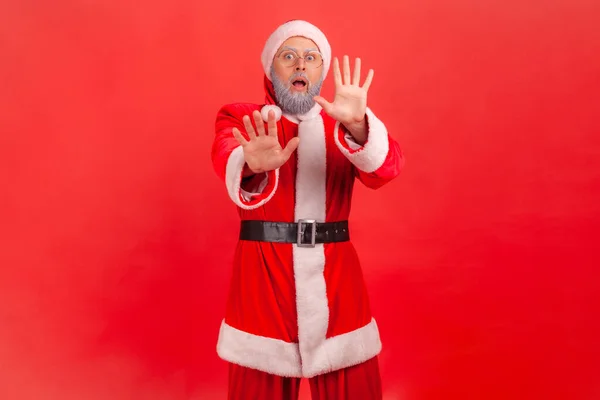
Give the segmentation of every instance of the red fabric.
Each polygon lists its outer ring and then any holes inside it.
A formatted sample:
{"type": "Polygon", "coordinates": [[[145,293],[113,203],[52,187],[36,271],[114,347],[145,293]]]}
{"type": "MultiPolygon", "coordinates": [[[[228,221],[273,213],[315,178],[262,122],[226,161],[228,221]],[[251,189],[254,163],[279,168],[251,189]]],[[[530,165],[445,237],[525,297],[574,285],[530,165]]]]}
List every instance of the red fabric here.
{"type": "MultiPolygon", "coordinates": [[[[227,310],[225,318],[228,324],[249,333],[294,342],[297,337],[293,262],[291,245],[276,243],[256,243],[240,241],[236,248],[227,310]]],[[[333,306],[328,336],[348,332],[366,325],[371,316],[358,257],[351,242],[327,244],[325,273],[328,289],[328,302],[333,306]]],[[[390,137],[390,152],[384,166],[372,173],[366,173],[355,168],[337,148],[333,139],[334,120],[322,111],[327,141],[326,221],[348,221],[350,214],[351,200],[355,176],[371,188],[380,187],[398,175],[402,160],[402,155],[398,144],[390,137]]],[[[280,168],[279,186],[271,200],[263,206],[252,210],[237,208],[241,219],[289,222],[294,222],[297,155],[295,151],[289,161],[280,168]]],[[[261,107],[253,104],[238,103],[225,106],[218,112],[215,143],[213,147],[213,162],[217,171],[224,171],[228,156],[237,144],[231,133],[231,126],[238,126],[243,133],[242,117],[261,107]]],[[[298,134],[298,125],[283,118],[278,123],[278,135],[282,146],[298,134]]]]}
{"type": "Polygon", "coordinates": [[[275,93],[274,87],[273,84],[265,74],[263,80],[264,80],[265,98],[265,104],[274,105],[276,104],[275,93]]]}
{"type": "Polygon", "coordinates": [[[231,281],[226,311],[226,317],[227,323],[246,332],[261,336],[276,338],[289,342],[298,342],[298,333],[294,284],[294,274],[292,262],[292,245],[262,242],[240,241],[234,254],[235,266],[231,281]],[[265,260],[256,260],[262,256],[265,260]]]}
{"type": "MultiPolygon", "coordinates": [[[[308,380],[310,387],[312,400],[382,400],[382,389],[379,366],[378,356],[361,364],[322,375],[317,376],[308,380]]],[[[250,399],[273,400],[298,400],[301,380],[297,378],[286,378],[239,366],[234,364],[229,364],[229,389],[228,400],[246,400],[250,399]]]]}
{"type": "Polygon", "coordinates": [[[330,338],[353,330],[369,323],[372,317],[369,299],[357,253],[351,241],[334,244],[324,244],[326,261],[324,274],[328,289],[327,293],[329,310],[330,310],[328,331],[326,337],[330,338]],[[353,301],[349,304],[347,296],[353,296],[353,301]]]}
{"type": "Polygon", "coordinates": [[[382,388],[380,374],[378,357],[374,357],[364,363],[322,375],[317,376],[309,380],[313,400],[382,400],[382,388]]]}
{"type": "MultiPolygon", "coordinates": [[[[229,156],[233,150],[240,145],[233,136],[233,128],[237,128],[246,139],[248,139],[243,122],[236,111],[238,107],[223,107],[219,112],[217,117],[215,129],[220,133],[213,142],[211,152],[213,167],[218,177],[223,180],[225,179],[227,161],[229,156]]],[[[254,110],[260,111],[260,105],[244,104],[244,114],[251,115],[254,110]]]]}
{"type": "Polygon", "coordinates": [[[229,367],[228,400],[248,400],[252,399],[269,400],[298,400],[299,394],[301,379],[297,378],[285,378],[230,363],[229,367]]]}

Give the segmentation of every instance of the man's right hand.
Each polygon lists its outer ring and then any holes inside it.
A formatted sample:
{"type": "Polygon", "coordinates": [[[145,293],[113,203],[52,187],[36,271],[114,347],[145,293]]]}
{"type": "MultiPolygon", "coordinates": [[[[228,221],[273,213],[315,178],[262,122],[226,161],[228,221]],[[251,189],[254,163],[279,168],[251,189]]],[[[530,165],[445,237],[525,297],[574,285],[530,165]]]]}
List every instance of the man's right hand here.
{"type": "Polygon", "coordinates": [[[279,142],[277,132],[277,125],[275,119],[275,113],[269,110],[268,117],[268,132],[265,132],[263,120],[259,111],[254,111],[253,114],[256,130],[254,127],[249,116],[247,115],[243,117],[244,126],[249,137],[247,141],[237,128],[233,128],[233,135],[243,148],[244,156],[247,165],[251,172],[256,174],[277,169],[287,162],[291,155],[296,149],[299,143],[299,138],[294,136],[283,149],[279,142]]]}

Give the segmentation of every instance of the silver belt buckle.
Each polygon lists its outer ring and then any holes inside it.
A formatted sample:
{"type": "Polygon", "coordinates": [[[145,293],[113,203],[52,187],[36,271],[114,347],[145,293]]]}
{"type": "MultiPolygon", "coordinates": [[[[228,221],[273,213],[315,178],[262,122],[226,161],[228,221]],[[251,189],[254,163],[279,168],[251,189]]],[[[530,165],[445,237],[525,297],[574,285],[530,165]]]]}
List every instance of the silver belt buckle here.
{"type": "Polygon", "coordinates": [[[299,219],[297,223],[297,246],[300,247],[314,248],[316,241],[316,220],[308,219],[299,219]],[[302,243],[302,239],[304,231],[303,226],[308,224],[312,225],[311,226],[311,239],[310,243],[302,243]]]}

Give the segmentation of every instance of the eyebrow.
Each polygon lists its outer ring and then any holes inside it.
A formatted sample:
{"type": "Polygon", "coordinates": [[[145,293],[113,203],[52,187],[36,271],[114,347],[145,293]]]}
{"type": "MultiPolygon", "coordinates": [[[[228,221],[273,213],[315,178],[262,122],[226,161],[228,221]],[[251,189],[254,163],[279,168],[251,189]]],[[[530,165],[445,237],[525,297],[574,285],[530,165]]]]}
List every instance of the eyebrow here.
{"type": "MultiPolygon", "coordinates": [[[[282,49],[282,51],[285,50],[291,50],[296,52],[297,54],[298,52],[298,50],[296,48],[288,46],[284,46],[282,49]]],[[[318,51],[318,49],[316,48],[308,48],[310,49],[306,49],[305,52],[314,51],[318,51]]]]}

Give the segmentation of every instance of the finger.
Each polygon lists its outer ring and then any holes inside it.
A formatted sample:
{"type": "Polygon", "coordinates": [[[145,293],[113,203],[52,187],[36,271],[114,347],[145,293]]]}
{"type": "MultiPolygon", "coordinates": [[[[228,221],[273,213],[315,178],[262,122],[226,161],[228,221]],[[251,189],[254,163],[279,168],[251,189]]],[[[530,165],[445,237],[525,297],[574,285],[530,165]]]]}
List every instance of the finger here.
{"type": "Polygon", "coordinates": [[[250,140],[254,140],[252,139],[256,137],[256,134],[254,128],[248,115],[246,115],[243,117],[243,121],[245,128],[250,140]]]}
{"type": "Polygon", "coordinates": [[[373,69],[370,69],[368,74],[362,87],[364,89],[368,91],[371,85],[373,79],[374,73],[373,69]]]}
{"type": "Polygon", "coordinates": [[[286,161],[290,158],[291,154],[296,150],[299,144],[299,140],[301,140],[297,137],[295,137],[289,140],[285,148],[284,148],[282,152],[284,157],[286,161]]]}
{"type": "Polygon", "coordinates": [[[248,142],[237,128],[233,128],[232,131],[234,138],[239,142],[242,147],[247,145],[248,143],[248,142]]]}
{"type": "Polygon", "coordinates": [[[340,69],[339,60],[336,56],[334,59],[334,66],[333,70],[334,76],[334,82],[336,87],[340,86],[342,85],[342,81],[340,69]]]}
{"type": "Polygon", "coordinates": [[[273,136],[277,136],[277,123],[275,117],[275,112],[271,110],[271,111],[268,112],[268,135],[273,136]]]}
{"type": "Polygon", "coordinates": [[[360,84],[361,66],[361,60],[360,58],[356,58],[355,61],[355,66],[352,84],[357,86],[360,84]]]}
{"type": "Polygon", "coordinates": [[[253,113],[255,125],[256,125],[257,135],[260,136],[265,136],[265,132],[264,123],[260,112],[258,111],[254,111],[253,113]]]}
{"type": "Polygon", "coordinates": [[[314,99],[316,103],[320,105],[325,111],[325,112],[329,114],[332,109],[333,105],[333,104],[328,101],[324,98],[320,96],[316,96],[312,99],[314,99]]]}
{"type": "Polygon", "coordinates": [[[349,58],[346,54],[343,59],[343,67],[344,71],[343,72],[344,80],[344,84],[347,85],[351,84],[350,77],[350,71],[349,58]]]}

